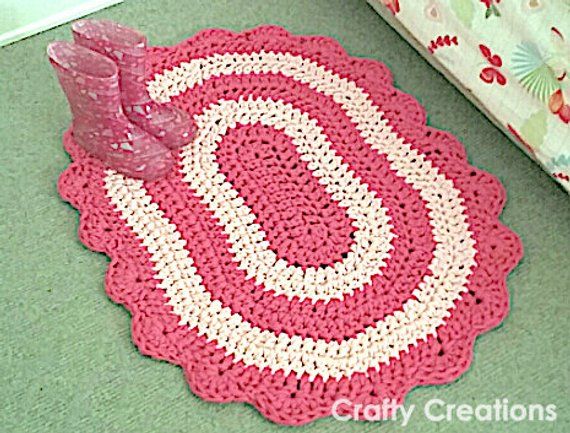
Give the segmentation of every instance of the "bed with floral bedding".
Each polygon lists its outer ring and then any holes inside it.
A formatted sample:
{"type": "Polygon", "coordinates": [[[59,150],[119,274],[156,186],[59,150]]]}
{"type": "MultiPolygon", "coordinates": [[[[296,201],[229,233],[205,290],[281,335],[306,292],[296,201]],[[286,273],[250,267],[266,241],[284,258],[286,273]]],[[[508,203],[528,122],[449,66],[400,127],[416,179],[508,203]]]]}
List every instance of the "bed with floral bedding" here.
{"type": "Polygon", "coordinates": [[[381,16],[387,21],[488,116],[493,121],[510,136],[515,143],[542,166],[551,176],[570,192],[570,0],[368,0],[381,16]]]}

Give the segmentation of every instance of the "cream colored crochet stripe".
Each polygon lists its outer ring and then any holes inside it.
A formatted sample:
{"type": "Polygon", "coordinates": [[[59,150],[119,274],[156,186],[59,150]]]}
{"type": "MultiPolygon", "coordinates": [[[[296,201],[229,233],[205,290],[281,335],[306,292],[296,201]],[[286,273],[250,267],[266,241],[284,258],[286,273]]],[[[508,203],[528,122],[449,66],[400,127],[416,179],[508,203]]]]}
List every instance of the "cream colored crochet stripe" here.
{"type": "MultiPolygon", "coordinates": [[[[403,306],[402,312],[397,312],[351,339],[338,343],[273,333],[254,327],[210,297],[194,267],[178,231],[151,200],[140,182],[109,172],[105,179],[105,185],[112,202],[152,255],[155,268],[175,313],[181,317],[181,323],[198,329],[199,333],[214,341],[229,354],[249,365],[300,374],[306,373],[312,378],[319,374],[326,380],[378,368],[381,363],[387,363],[401,351],[434,333],[449,315],[449,311],[464,290],[475,255],[474,243],[469,232],[458,191],[420,154],[395,135],[365,93],[354,84],[296,56],[285,54],[261,53],[251,55],[250,62],[262,62],[261,68],[267,72],[283,72],[296,65],[292,78],[309,82],[312,87],[331,95],[342,105],[368,143],[374,148],[388,156],[393,170],[416,188],[427,203],[433,232],[437,243],[430,267],[431,272],[414,292],[417,300],[409,300],[403,306]],[[328,80],[328,87],[323,84],[328,80]]],[[[217,73],[236,73],[233,62],[239,55],[195,60],[211,64],[203,78],[188,77],[182,74],[182,81],[196,83],[217,73]]],[[[170,86],[170,93],[166,89],[152,95],[158,99],[167,100],[169,96],[185,90],[163,76],[149,85],[150,89],[161,83],[159,87],[170,86]]],[[[195,71],[196,65],[189,64],[188,68],[195,71]]],[[[177,67],[177,74],[185,70],[177,67]]],[[[245,70],[254,70],[250,64],[245,70]]]]}
{"type": "Polygon", "coordinates": [[[192,144],[186,147],[182,155],[182,172],[186,174],[185,179],[219,220],[229,239],[231,251],[240,268],[266,290],[285,296],[290,300],[296,297],[301,301],[308,298],[314,303],[320,300],[342,299],[370,283],[373,276],[379,274],[389,256],[393,235],[388,216],[380,200],[347,167],[331,148],[330,143],[315,119],[310,119],[308,115],[280,101],[256,99],[221,102],[195,118],[198,132],[192,144]],[[280,130],[291,139],[302,159],[333,199],[346,209],[347,215],[355,221],[354,242],[346,258],[332,266],[321,268],[310,267],[306,270],[289,264],[270,249],[266,235],[255,221],[256,216],[221,172],[216,160],[215,151],[229,128],[235,127],[238,123],[245,125],[259,123],[280,130]]]}

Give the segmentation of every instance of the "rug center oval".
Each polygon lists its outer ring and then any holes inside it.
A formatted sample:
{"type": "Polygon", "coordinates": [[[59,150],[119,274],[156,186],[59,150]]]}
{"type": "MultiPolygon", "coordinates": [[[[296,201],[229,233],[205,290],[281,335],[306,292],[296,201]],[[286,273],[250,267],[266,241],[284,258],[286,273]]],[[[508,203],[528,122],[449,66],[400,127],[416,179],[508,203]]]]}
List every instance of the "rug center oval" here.
{"type": "Polygon", "coordinates": [[[303,269],[331,266],[346,259],[354,241],[354,220],[348,217],[344,209],[329,196],[300,156],[290,138],[270,127],[257,124],[237,127],[229,131],[221,142],[216,154],[221,171],[238,192],[257,217],[256,221],[266,234],[270,247],[278,257],[286,260],[289,265],[299,266],[303,269]]]}

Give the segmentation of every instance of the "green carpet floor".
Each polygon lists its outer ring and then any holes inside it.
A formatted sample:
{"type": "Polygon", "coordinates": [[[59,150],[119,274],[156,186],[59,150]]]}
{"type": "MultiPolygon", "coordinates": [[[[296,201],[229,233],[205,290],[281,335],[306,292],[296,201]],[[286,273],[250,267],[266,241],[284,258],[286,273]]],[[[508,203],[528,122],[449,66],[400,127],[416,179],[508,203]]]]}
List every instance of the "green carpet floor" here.
{"type": "MultiPolygon", "coordinates": [[[[70,36],[65,26],[0,49],[0,145],[4,154],[0,159],[1,225],[0,357],[1,381],[0,432],[266,432],[284,429],[269,422],[246,404],[215,404],[202,401],[190,392],[180,368],[140,355],[131,342],[129,313],[106,298],[103,283],[108,258],[89,251],[77,240],[78,212],[60,200],[56,191],[57,177],[69,162],[59,140],[70,119],[65,100],[44,54],[47,43],[70,36]]],[[[330,35],[340,40],[350,54],[382,60],[392,69],[397,87],[413,95],[428,109],[430,125],[452,132],[465,144],[471,163],[500,177],[508,192],[508,202],[501,219],[522,237],[526,256],[508,279],[513,309],[501,327],[477,339],[473,366],[457,382],[445,386],[417,388],[408,396],[407,403],[418,405],[418,412],[431,397],[451,403],[490,404],[497,398],[508,398],[511,402],[557,404],[558,421],[551,423],[522,422],[514,424],[473,422],[431,423],[417,412],[406,429],[418,432],[570,432],[568,404],[569,376],[570,198],[374,13],[364,0],[291,0],[269,1],[239,0],[130,0],[97,14],[142,29],[154,44],[173,44],[208,26],[240,30],[266,23],[281,24],[296,33],[330,35]]],[[[298,430],[305,432],[391,432],[404,430],[397,422],[371,423],[320,420],[298,430]]]]}

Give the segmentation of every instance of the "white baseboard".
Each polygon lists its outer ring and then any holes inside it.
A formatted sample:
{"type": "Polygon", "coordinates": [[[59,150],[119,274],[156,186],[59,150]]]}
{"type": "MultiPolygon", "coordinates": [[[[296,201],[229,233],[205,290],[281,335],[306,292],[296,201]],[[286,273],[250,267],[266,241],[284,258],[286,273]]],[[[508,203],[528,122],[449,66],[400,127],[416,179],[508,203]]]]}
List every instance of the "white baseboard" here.
{"type": "Polygon", "coordinates": [[[0,47],[4,46],[30,36],[60,25],[102,9],[122,2],[124,0],[89,0],[78,6],[69,8],[57,13],[49,15],[32,23],[24,25],[16,29],[0,34],[0,47]]]}

